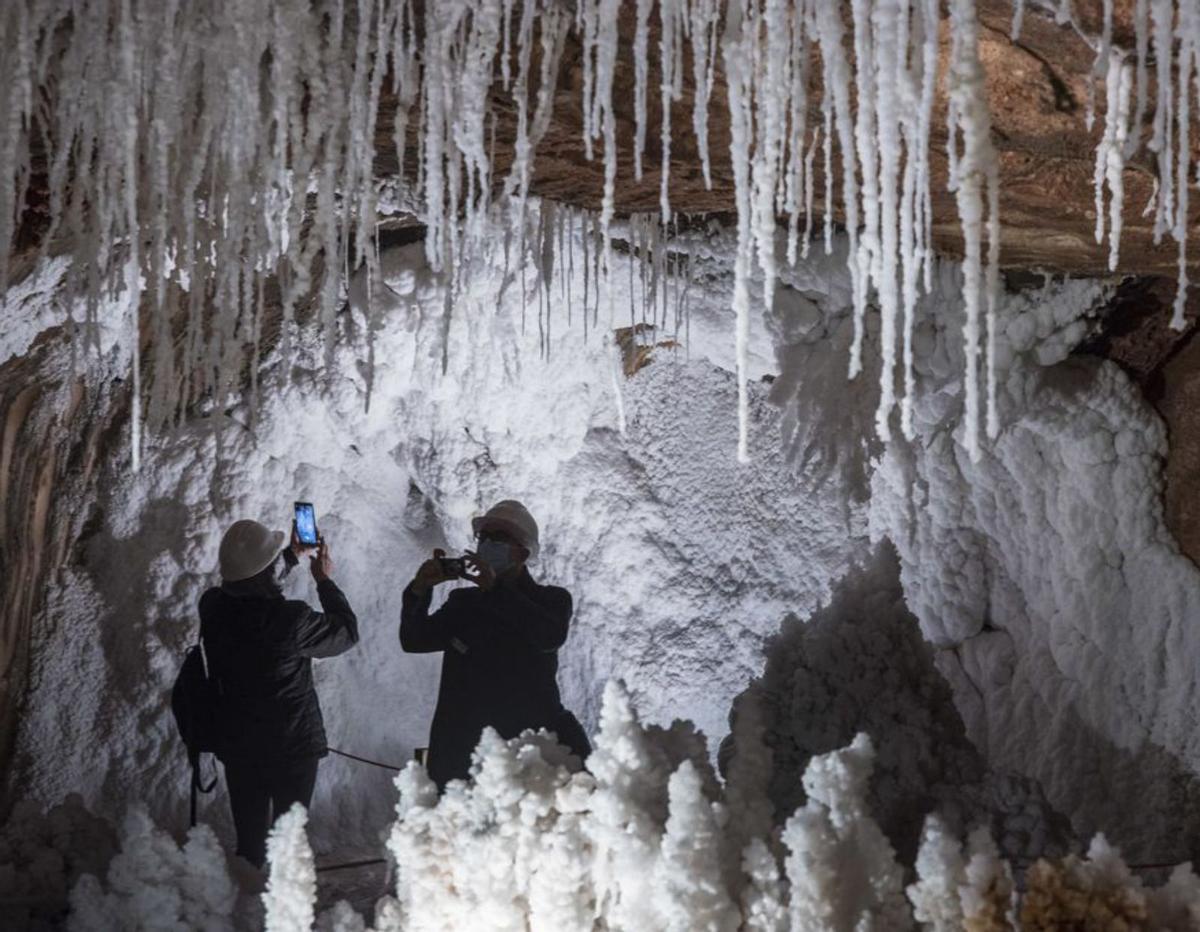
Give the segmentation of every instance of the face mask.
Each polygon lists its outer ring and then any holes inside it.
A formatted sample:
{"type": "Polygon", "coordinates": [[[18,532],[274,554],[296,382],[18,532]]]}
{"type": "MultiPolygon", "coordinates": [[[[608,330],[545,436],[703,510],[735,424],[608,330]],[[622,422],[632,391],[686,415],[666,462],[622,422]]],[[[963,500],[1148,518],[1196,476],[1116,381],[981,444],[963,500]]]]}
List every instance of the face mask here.
{"type": "Polygon", "coordinates": [[[477,551],[479,558],[487,563],[496,574],[500,575],[514,564],[511,551],[511,547],[507,542],[485,539],[480,541],[477,551]]]}

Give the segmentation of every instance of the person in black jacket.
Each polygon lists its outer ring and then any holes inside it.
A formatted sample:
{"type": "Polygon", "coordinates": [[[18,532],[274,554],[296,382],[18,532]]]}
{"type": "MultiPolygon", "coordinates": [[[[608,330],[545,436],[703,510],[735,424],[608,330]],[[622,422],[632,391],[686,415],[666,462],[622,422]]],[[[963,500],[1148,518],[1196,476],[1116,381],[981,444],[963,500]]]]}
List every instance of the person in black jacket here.
{"type": "Polygon", "coordinates": [[[546,728],[583,761],[591,751],[587,738],[576,718],[562,706],[557,681],[557,652],[567,638],[573,601],[567,589],[536,583],[525,566],[538,552],[538,528],[531,515],[518,501],[503,501],[472,523],[479,542],[478,551],[465,554],[466,572],[460,576],[446,563],[441,550],[421,566],[403,595],[400,641],[405,652],[443,652],[440,688],[430,735],[428,766],[430,777],[443,789],[449,780],[468,777],[472,753],[485,727],[492,726],[506,740],[526,729],[546,728]],[[454,589],[440,609],[429,615],[433,586],[455,578],[467,579],[475,588],[454,589]]]}
{"type": "Polygon", "coordinates": [[[293,529],[291,545],[281,551],[284,535],[253,521],[237,521],[225,534],[220,547],[221,586],[208,589],[200,598],[201,638],[210,675],[217,678],[220,689],[218,757],[223,762],[237,837],[237,854],[260,868],[264,862],[266,836],[274,819],[296,802],[310,806],[320,758],[328,751],[319,701],[312,681],[311,658],[336,656],[358,643],[357,618],[343,593],[331,578],[333,566],[329,549],[323,538],[317,548],[302,548],[293,529]],[[323,612],[314,611],[306,602],[284,599],[279,582],[304,554],[310,556],[310,566],[323,612]]]}

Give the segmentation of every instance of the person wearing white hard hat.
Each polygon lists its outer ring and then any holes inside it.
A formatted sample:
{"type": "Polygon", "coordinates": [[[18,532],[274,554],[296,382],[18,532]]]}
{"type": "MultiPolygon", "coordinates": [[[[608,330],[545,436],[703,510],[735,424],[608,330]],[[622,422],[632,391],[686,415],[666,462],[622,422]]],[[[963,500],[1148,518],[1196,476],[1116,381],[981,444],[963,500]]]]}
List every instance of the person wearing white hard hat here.
{"type": "Polygon", "coordinates": [[[587,737],[575,716],[563,707],[557,683],[558,650],[567,638],[574,603],[565,588],[538,584],[527,569],[540,550],[538,526],[526,508],[515,500],[504,500],[471,523],[479,546],[458,560],[448,560],[440,549],[421,566],[404,593],[399,636],[403,650],[414,653],[443,652],[438,700],[430,732],[428,766],[430,777],[443,789],[449,780],[468,778],[471,755],[485,727],[492,727],[506,740],[526,730],[544,728],[553,732],[582,762],[591,752],[587,737]],[[430,614],[433,587],[458,578],[473,585],[453,590],[441,608],[430,614]]]}
{"type": "Polygon", "coordinates": [[[303,546],[293,525],[291,544],[283,548],[285,535],[250,519],[235,522],[225,533],[218,552],[222,584],[206,591],[200,599],[201,637],[210,676],[218,681],[221,697],[217,711],[218,737],[217,757],[223,762],[237,837],[237,854],[259,867],[264,863],[266,837],[274,818],[297,802],[310,806],[320,758],[328,752],[322,716],[312,677],[311,658],[336,656],[358,643],[358,621],[344,594],[332,580],[333,565],[329,547],[323,537],[316,548],[303,546]],[[284,599],[280,582],[301,556],[308,556],[322,611],[314,611],[306,602],[284,599]]]}

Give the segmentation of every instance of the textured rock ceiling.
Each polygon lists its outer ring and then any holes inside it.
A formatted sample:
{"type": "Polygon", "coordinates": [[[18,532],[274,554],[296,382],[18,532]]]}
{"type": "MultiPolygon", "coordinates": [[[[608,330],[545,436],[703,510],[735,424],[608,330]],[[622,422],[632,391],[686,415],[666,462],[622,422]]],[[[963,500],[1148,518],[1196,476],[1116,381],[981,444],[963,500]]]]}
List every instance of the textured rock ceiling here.
{"type": "MultiPolygon", "coordinates": [[[[981,56],[987,75],[996,145],[1001,157],[1002,264],[1009,268],[1039,268],[1083,274],[1107,274],[1108,245],[1096,245],[1093,179],[1095,148],[1103,129],[1103,87],[1097,88],[1097,118],[1089,132],[1085,119],[1094,52],[1071,25],[1061,25],[1030,2],[1017,43],[1011,40],[1012,0],[979,0],[981,56]]],[[[534,192],[566,203],[598,209],[603,189],[603,162],[586,160],[581,133],[582,50],[573,32],[563,56],[551,128],[536,153],[534,192]]],[[[718,75],[709,111],[713,188],[706,191],[691,123],[692,89],[690,60],[686,61],[683,99],[672,108],[671,205],[683,213],[730,212],[734,210],[734,183],[729,158],[729,120],[722,76],[718,75]]],[[[658,209],[660,101],[651,93],[645,174],[639,183],[633,176],[632,142],[634,130],[633,4],[623,4],[614,99],[617,108],[619,157],[616,197],[617,213],[658,209]]],[[[1129,162],[1125,175],[1126,207],[1120,271],[1137,275],[1175,274],[1177,247],[1173,240],[1153,245],[1151,220],[1141,215],[1153,188],[1153,169],[1145,150],[1129,162]]],[[[935,239],[939,251],[953,255],[961,248],[955,197],[947,191],[944,85],[936,103],[931,160],[935,239]]],[[[498,120],[494,162],[498,173],[508,170],[514,126],[510,95],[496,91],[492,101],[498,120]]],[[[395,100],[385,98],[379,128],[379,172],[386,175],[396,170],[391,138],[395,100]]],[[[1132,0],[1117,0],[1113,36],[1120,46],[1133,47],[1132,0]]],[[[1100,34],[1100,2],[1075,3],[1081,29],[1092,35],[1100,34]]],[[[945,72],[950,43],[947,22],[943,20],[941,73],[945,72]]],[[[650,88],[658,87],[656,54],[651,61],[650,88]]],[[[416,151],[410,134],[410,165],[416,165],[416,151]]],[[[658,43],[652,16],[651,48],[658,43]]]]}

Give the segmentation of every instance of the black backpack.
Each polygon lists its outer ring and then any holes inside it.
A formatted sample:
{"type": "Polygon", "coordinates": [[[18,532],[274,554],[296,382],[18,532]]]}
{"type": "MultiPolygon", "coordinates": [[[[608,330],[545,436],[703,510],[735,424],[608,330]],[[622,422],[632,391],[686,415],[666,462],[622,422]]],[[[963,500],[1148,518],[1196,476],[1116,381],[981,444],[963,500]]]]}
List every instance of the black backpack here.
{"type": "Polygon", "coordinates": [[[206,786],[200,774],[200,754],[216,752],[219,724],[220,684],[208,667],[203,640],[188,649],[172,690],[171,701],[172,710],[180,735],[186,746],[191,773],[190,825],[196,825],[197,793],[208,793],[215,789],[217,779],[215,775],[206,786]]]}

